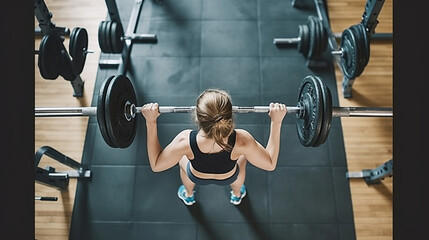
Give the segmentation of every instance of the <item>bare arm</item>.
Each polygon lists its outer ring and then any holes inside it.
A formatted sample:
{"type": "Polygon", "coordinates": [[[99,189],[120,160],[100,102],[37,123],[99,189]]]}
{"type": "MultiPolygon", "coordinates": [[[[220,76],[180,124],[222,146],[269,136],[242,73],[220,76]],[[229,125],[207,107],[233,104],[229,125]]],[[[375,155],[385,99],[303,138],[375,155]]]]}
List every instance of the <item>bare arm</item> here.
{"type": "Polygon", "coordinates": [[[287,109],[285,105],[276,103],[277,104],[271,103],[270,108],[269,116],[271,117],[270,130],[270,135],[267,144],[265,148],[250,135],[249,133],[245,132],[243,134],[243,154],[248,160],[251,164],[262,169],[269,171],[273,171],[276,167],[278,159],[280,148],[280,137],[282,122],[283,119],[287,113],[287,109]]]}
{"type": "Polygon", "coordinates": [[[159,142],[157,127],[157,119],[160,114],[158,110],[158,103],[151,103],[143,106],[142,109],[142,115],[146,118],[147,138],[147,149],[149,161],[152,171],[156,172],[160,172],[168,169],[172,167],[186,154],[187,144],[187,134],[185,130],[179,133],[165,149],[162,148],[159,142]]]}

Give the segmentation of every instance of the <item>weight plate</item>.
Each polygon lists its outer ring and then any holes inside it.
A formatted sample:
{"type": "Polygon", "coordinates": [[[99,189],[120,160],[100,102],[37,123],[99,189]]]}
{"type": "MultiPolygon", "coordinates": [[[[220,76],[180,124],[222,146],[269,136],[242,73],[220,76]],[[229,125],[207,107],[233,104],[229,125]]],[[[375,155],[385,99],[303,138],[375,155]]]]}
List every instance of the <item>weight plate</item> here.
{"type": "Polygon", "coordinates": [[[316,41],[315,36],[316,35],[315,33],[316,31],[314,21],[313,21],[311,16],[308,16],[307,25],[308,25],[309,33],[309,47],[307,57],[309,60],[314,54],[316,41]]]}
{"type": "Polygon", "coordinates": [[[113,53],[121,53],[124,45],[124,43],[121,39],[123,35],[123,31],[122,24],[120,24],[116,22],[112,22],[111,29],[111,40],[113,53]]]}
{"type": "Polygon", "coordinates": [[[309,75],[304,78],[300,86],[300,89],[298,97],[298,106],[305,108],[303,116],[297,116],[296,125],[298,137],[302,145],[307,147],[314,145],[314,144],[318,138],[321,128],[322,122],[323,106],[320,87],[315,77],[309,75]]]}
{"type": "Polygon", "coordinates": [[[323,105],[323,109],[322,122],[320,133],[317,139],[313,145],[311,146],[316,147],[317,147],[323,144],[326,140],[329,134],[330,129],[332,121],[332,98],[330,90],[322,80],[322,79],[316,76],[315,77],[319,85],[320,86],[323,105]]]}
{"type": "Polygon", "coordinates": [[[347,29],[343,31],[341,38],[341,48],[343,52],[343,55],[340,60],[342,69],[345,75],[350,79],[354,79],[356,76],[356,74],[358,66],[358,56],[357,52],[358,50],[356,46],[356,41],[355,36],[353,32],[350,28],[347,28],[347,29]]]}
{"type": "Polygon", "coordinates": [[[107,21],[102,21],[99,26],[98,33],[98,39],[100,48],[103,53],[109,53],[109,41],[110,41],[109,37],[106,37],[107,33],[108,34],[106,29],[107,21]]]}
{"type": "Polygon", "coordinates": [[[359,25],[362,32],[363,37],[365,45],[365,51],[364,53],[365,59],[366,65],[365,63],[365,67],[369,61],[370,51],[370,40],[367,32],[364,25],[361,22],[359,25]]]}
{"type": "Polygon", "coordinates": [[[70,54],[73,58],[72,62],[73,64],[73,68],[76,74],[80,74],[83,70],[85,64],[87,52],[86,51],[88,47],[88,34],[85,28],[78,28],[75,33],[71,35],[70,40],[70,44],[71,43],[69,47],[70,51],[70,54]]]}
{"type": "Polygon", "coordinates": [[[75,51],[74,46],[75,48],[75,43],[74,41],[76,40],[76,36],[75,36],[77,31],[81,28],[77,27],[73,29],[70,35],[69,42],[69,52],[70,54],[74,59],[74,55],[73,55],[75,51]]]}
{"type": "Polygon", "coordinates": [[[131,145],[136,135],[137,118],[132,118],[128,121],[125,115],[125,107],[126,103],[136,104],[136,97],[133,85],[127,77],[123,75],[119,75],[112,79],[108,87],[105,104],[105,114],[106,124],[109,136],[116,148],[125,148],[131,145]]]}
{"type": "Polygon", "coordinates": [[[363,65],[362,58],[362,53],[363,43],[360,29],[357,28],[357,25],[352,25],[350,28],[350,29],[353,34],[355,40],[355,44],[356,50],[355,52],[357,61],[356,69],[354,77],[358,77],[360,75],[363,68],[362,65],[363,65]]]}
{"type": "Polygon", "coordinates": [[[104,52],[105,51],[104,40],[102,36],[103,36],[103,29],[104,21],[101,21],[98,28],[98,40],[99,46],[102,52],[104,52]]]}
{"type": "Polygon", "coordinates": [[[366,32],[364,27],[363,24],[359,23],[359,24],[353,26],[353,29],[356,34],[355,33],[356,38],[357,46],[359,50],[358,53],[358,63],[359,61],[358,69],[356,75],[356,76],[360,76],[364,70],[368,62],[369,52],[366,50],[369,48],[369,44],[366,32]]]}
{"type": "Polygon", "coordinates": [[[318,57],[320,54],[321,37],[320,35],[321,31],[319,23],[318,18],[314,16],[311,16],[313,23],[314,21],[315,30],[314,35],[315,33],[315,49],[314,49],[312,57],[318,57]]]}
{"type": "Polygon", "coordinates": [[[105,28],[104,36],[106,43],[107,49],[107,53],[113,53],[112,45],[111,40],[111,28],[112,22],[110,21],[106,21],[105,28]]]}
{"type": "Polygon", "coordinates": [[[308,26],[303,24],[298,26],[298,35],[300,39],[299,43],[298,44],[298,52],[302,53],[305,57],[307,55],[308,47],[308,26]]]}
{"type": "Polygon", "coordinates": [[[58,35],[54,34],[50,34],[48,35],[44,35],[39,46],[38,63],[39,68],[41,76],[46,79],[54,80],[58,78],[59,74],[59,69],[61,61],[61,53],[62,47],[61,49],[62,40],[58,35]]]}
{"type": "Polygon", "coordinates": [[[109,85],[114,76],[111,76],[104,81],[100,87],[99,92],[97,104],[97,120],[100,131],[103,138],[107,145],[114,148],[115,146],[111,140],[109,135],[108,133],[108,129],[106,124],[105,113],[105,106],[106,96],[108,88],[109,85]]]}
{"type": "Polygon", "coordinates": [[[300,25],[302,28],[301,48],[301,51],[304,56],[307,56],[309,47],[309,30],[308,25],[300,25]]]}
{"type": "Polygon", "coordinates": [[[327,32],[326,29],[323,24],[322,20],[318,19],[320,32],[319,36],[320,40],[320,48],[319,52],[322,53],[326,49],[328,42],[327,32]]]}

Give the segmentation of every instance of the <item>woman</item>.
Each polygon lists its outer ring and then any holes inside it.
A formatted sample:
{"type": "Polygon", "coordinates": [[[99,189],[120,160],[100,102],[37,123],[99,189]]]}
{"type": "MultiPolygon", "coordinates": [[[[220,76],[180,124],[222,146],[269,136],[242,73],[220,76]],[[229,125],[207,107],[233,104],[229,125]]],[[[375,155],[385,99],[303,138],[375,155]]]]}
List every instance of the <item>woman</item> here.
{"type": "Polygon", "coordinates": [[[234,124],[231,99],[228,93],[219,89],[207,89],[198,96],[195,111],[195,119],[199,130],[183,130],[163,149],[159,142],[157,128],[157,119],[160,115],[157,103],[149,103],[144,105],[141,111],[146,120],[148,156],[151,168],[155,172],[164,171],[179,163],[182,183],[178,190],[178,197],[187,205],[195,204],[194,189],[196,184],[202,185],[208,184],[231,185],[231,203],[238,205],[246,194],[246,189],[244,185],[247,161],[258,168],[268,171],[272,171],[276,168],[280,147],[280,136],[282,121],[288,111],[284,104],[270,102],[268,115],[271,117],[270,135],[265,148],[258,142],[254,138],[250,133],[243,129],[235,129],[234,124]]]}

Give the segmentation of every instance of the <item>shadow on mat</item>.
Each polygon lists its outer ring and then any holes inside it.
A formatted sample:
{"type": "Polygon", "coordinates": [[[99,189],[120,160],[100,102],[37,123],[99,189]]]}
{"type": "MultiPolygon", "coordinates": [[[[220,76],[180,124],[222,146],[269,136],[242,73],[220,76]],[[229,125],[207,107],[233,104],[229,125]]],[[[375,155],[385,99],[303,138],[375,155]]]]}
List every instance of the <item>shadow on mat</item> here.
{"type": "MultiPolygon", "coordinates": [[[[242,202],[236,207],[239,211],[246,220],[249,225],[250,229],[252,229],[258,238],[259,239],[269,239],[269,236],[266,231],[260,227],[261,224],[257,222],[257,219],[254,214],[250,203],[248,198],[243,198],[242,202]]],[[[224,240],[224,238],[218,235],[215,229],[212,228],[202,212],[202,210],[198,202],[188,207],[189,211],[194,218],[205,231],[209,237],[213,240],[224,240]]]]}
{"type": "Polygon", "coordinates": [[[215,240],[219,240],[223,239],[219,236],[218,236],[216,231],[212,228],[202,212],[202,210],[200,204],[197,202],[191,206],[188,206],[189,211],[199,225],[200,226],[202,227],[210,238],[210,239],[215,240]]]}
{"type": "Polygon", "coordinates": [[[248,197],[246,197],[242,199],[242,201],[237,207],[239,211],[242,215],[247,221],[250,227],[254,232],[258,238],[259,239],[270,239],[270,237],[267,232],[262,229],[261,226],[260,221],[258,224],[257,218],[254,214],[254,213],[251,206],[251,202],[250,202],[248,197]]]}

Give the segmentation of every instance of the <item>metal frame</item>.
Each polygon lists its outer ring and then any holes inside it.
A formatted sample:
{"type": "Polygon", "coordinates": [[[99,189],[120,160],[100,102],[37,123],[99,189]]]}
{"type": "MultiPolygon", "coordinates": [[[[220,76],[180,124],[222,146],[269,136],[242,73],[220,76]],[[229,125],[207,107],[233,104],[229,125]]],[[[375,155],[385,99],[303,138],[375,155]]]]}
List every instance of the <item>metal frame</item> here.
{"type": "MultiPolygon", "coordinates": [[[[123,41],[125,42],[124,47],[122,51],[120,59],[117,60],[113,59],[100,59],[98,66],[108,68],[106,67],[118,66],[118,74],[122,75],[126,75],[130,59],[131,52],[134,38],[139,39],[146,43],[155,43],[157,40],[156,35],[150,34],[136,34],[139,19],[143,4],[144,0],[135,0],[134,4],[126,31],[125,30],[123,41]]],[[[122,25],[119,11],[115,0],[105,0],[111,22],[112,21],[122,25]]]]}
{"type": "MultiPolygon", "coordinates": [[[[57,27],[51,20],[53,15],[48,9],[46,5],[44,0],[34,0],[35,8],[35,15],[39,23],[40,33],[42,36],[51,34],[55,34],[61,37],[65,35],[69,36],[70,32],[68,28],[61,27],[57,27]]],[[[76,97],[82,97],[83,95],[84,82],[78,73],[75,79],[67,79],[71,84],[74,91],[73,96],[76,97]]],[[[71,60],[67,50],[62,42],[63,47],[64,53],[63,53],[71,64],[71,60]]],[[[38,29],[35,29],[35,35],[38,35],[38,29]]]]}
{"type": "Polygon", "coordinates": [[[52,187],[56,188],[62,191],[67,190],[69,182],[69,178],[87,179],[91,179],[91,172],[86,166],[81,164],[74,160],[61,153],[55,149],[49,146],[43,146],[36,152],[35,157],[35,181],[42,184],[52,187]],[[54,167],[48,166],[44,169],[38,167],[41,159],[45,155],[46,155],[59,162],[76,170],[71,170],[59,172],[56,172],[54,167]]]}
{"type": "MultiPolygon", "coordinates": [[[[376,0],[378,1],[367,0],[367,4],[365,6],[365,10],[363,14],[361,23],[363,24],[367,32],[369,39],[374,33],[375,27],[377,26],[378,22],[377,18],[385,0],[376,0]]],[[[328,42],[331,50],[336,51],[341,50],[337,43],[335,34],[332,32],[328,15],[324,0],[314,0],[318,16],[321,20],[327,30],[328,34],[328,42]]],[[[344,98],[352,98],[352,87],[355,79],[350,79],[346,77],[342,69],[341,64],[340,56],[336,55],[332,55],[334,59],[343,73],[342,87],[343,93],[344,98]]]]}
{"type": "MultiPolygon", "coordinates": [[[[364,26],[368,34],[368,38],[372,40],[389,40],[393,39],[393,34],[389,33],[384,33],[376,34],[375,29],[378,23],[377,19],[385,1],[385,0],[368,0],[365,6],[365,10],[362,16],[361,22],[364,26]]],[[[341,50],[337,43],[337,39],[341,38],[341,34],[337,33],[333,33],[330,24],[329,17],[327,13],[327,9],[325,4],[325,0],[314,0],[314,5],[318,16],[327,30],[328,36],[328,44],[332,52],[337,52],[341,50]]],[[[352,98],[352,87],[355,79],[350,79],[345,75],[341,66],[341,60],[339,54],[332,54],[333,58],[342,72],[343,76],[342,84],[343,96],[346,98],[352,98]]],[[[308,9],[312,7],[308,2],[310,0],[290,0],[293,7],[300,8],[306,8],[308,9]]],[[[307,66],[316,66],[321,65],[315,61],[311,62],[307,62],[307,66]]]]}
{"type": "Polygon", "coordinates": [[[385,179],[387,177],[392,177],[393,175],[393,159],[392,159],[373,169],[365,169],[361,171],[357,172],[348,172],[346,173],[346,177],[347,179],[354,178],[363,178],[367,184],[368,185],[372,185],[381,183],[381,180],[385,179]]]}

